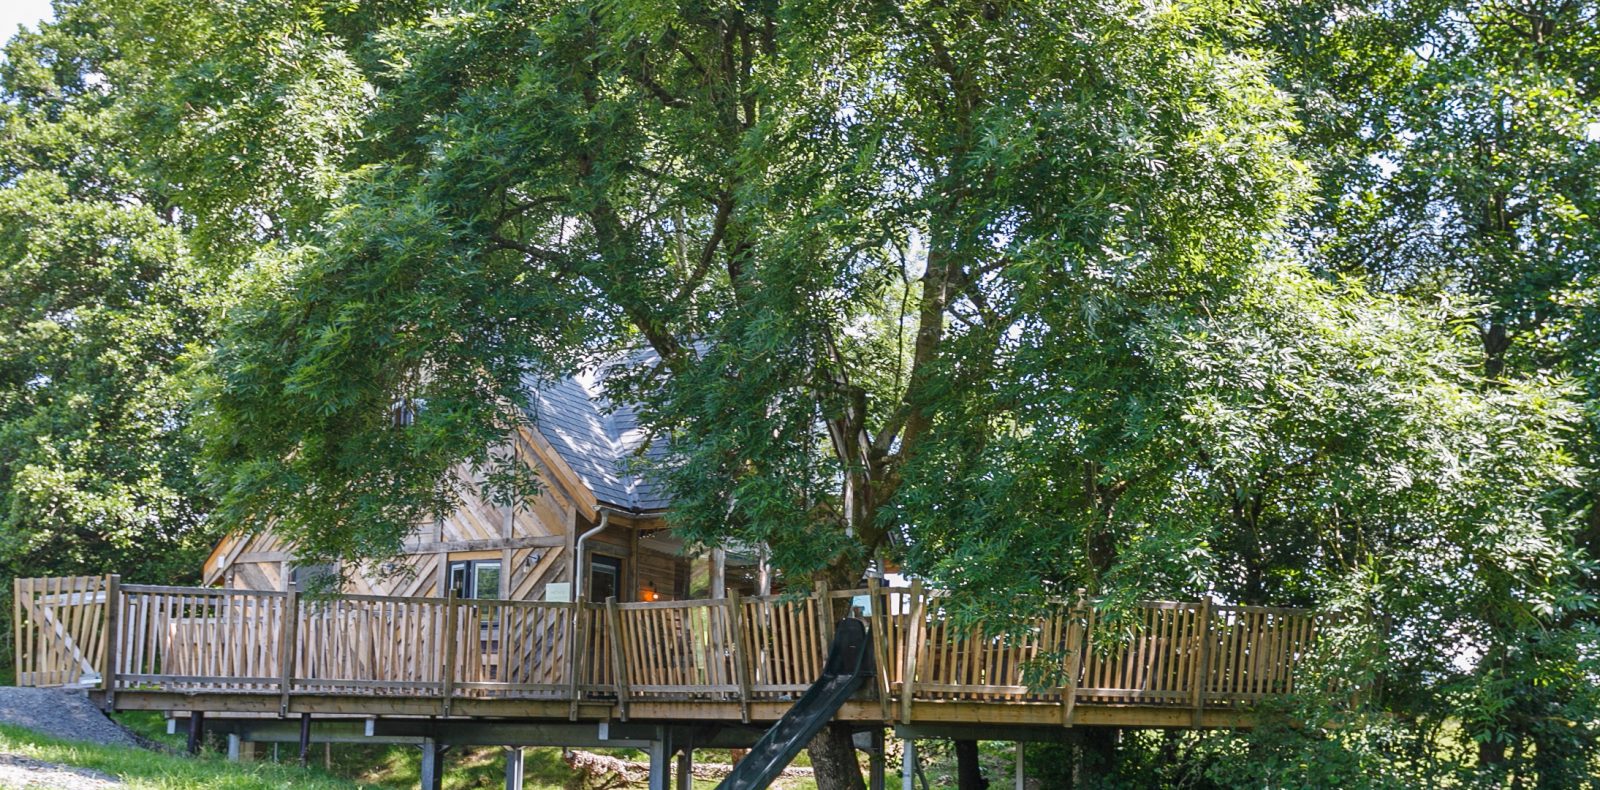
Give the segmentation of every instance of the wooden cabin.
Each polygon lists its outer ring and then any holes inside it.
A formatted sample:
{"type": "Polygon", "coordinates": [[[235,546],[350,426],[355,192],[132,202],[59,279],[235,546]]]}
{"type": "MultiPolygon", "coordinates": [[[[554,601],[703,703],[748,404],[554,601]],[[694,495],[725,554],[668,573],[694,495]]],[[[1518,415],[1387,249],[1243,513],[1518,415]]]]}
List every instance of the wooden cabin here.
{"type": "MultiPolygon", "coordinates": [[[[638,425],[634,408],[607,400],[601,376],[590,371],[556,383],[528,383],[531,407],[528,421],[508,436],[506,445],[518,462],[531,465],[543,483],[538,497],[509,507],[492,503],[475,482],[456,511],[434,522],[419,524],[407,542],[402,567],[342,568],[344,594],[443,597],[452,590],[458,597],[538,601],[566,601],[581,593],[588,600],[602,601],[613,595],[621,602],[720,597],[726,587],[757,595],[770,590],[759,552],[690,552],[667,530],[663,515],[669,503],[661,487],[635,468],[658,452],[638,425]]],[[[205,585],[254,590],[287,590],[335,568],[295,566],[292,548],[271,531],[257,534],[232,534],[220,541],[203,564],[205,585]]]]}

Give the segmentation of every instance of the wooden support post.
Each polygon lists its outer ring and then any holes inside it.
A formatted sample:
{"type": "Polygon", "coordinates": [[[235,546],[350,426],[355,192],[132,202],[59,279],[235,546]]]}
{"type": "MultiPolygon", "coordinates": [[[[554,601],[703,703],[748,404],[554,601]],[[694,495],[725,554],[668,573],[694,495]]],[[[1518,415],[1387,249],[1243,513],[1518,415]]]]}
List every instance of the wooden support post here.
{"type": "Polygon", "coordinates": [[[104,628],[104,653],[101,663],[101,686],[103,694],[102,704],[107,711],[113,710],[113,697],[115,690],[115,677],[120,656],[119,643],[120,575],[111,574],[106,577],[105,623],[104,628]]]}
{"type": "Polygon", "coordinates": [[[437,743],[433,738],[425,738],[420,746],[422,752],[421,763],[419,767],[419,784],[420,790],[442,790],[442,778],[444,767],[443,762],[447,747],[437,743]]]}
{"type": "Polygon", "coordinates": [[[524,765],[524,749],[519,746],[505,747],[505,790],[523,790],[525,770],[524,765]]]}
{"type": "Polygon", "coordinates": [[[1014,790],[1025,790],[1025,743],[1021,741],[1017,741],[1015,748],[1015,757],[1014,790]]]}
{"type": "Polygon", "coordinates": [[[742,601],[738,589],[729,590],[725,604],[728,610],[728,621],[732,634],[732,649],[731,653],[736,681],[739,687],[739,694],[741,722],[746,724],[750,722],[751,683],[749,658],[750,650],[746,643],[745,631],[742,621],[742,601]]]}
{"type": "Polygon", "coordinates": [[[450,717],[456,671],[456,661],[459,638],[459,606],[455,593],[452,588],[447,595],[446,602],[444,633],[444,650],[441,691],[442,695],[441,712],[444,717],[450,717]]]}
{"type": "Polygon", "coordinates": [[[204,711],[192,710],[189,715],[186,750],[189,755],[198,755],[203,744],[204,711]]]}
{"type": "Polygon", "coordinates": [[[614,678],[617,688],[617,698],[621,721],[627,721],[629,709],[629,692],[630,680],[628,676],[623,643],[623,631],[616,598],[612,596],[606,600],[606,616],[614,678]]]}
{"type": "Polygon", "coordinates": [[[311,737],[311,713],[302,713],[300,719],[298,760],[301,768],[306,768],[309,763],[309,756],[311,737]]]}
{"type": "MultiPolygon", "coordinates": [[[[923,636],[923,620],[925,616],[925,603],[921,580],[914,580],[911,587],[904,666],[902,675],[901,720],[904,724],[911,724],[913,697],[918,658],[923,636]]],[[[876,613],[877,607],[876,603],[873,609],[876,613]]]]}
{"type": "Polygon", "coordinates": [[[1202,597],[1198,632],[1200,641],[1193,674],[1194,678],[1191,689],[1191,706],[1193,710],[1192,726],[1197,728],[1201,725],[1206,699],[1206,688],[1210,679],[1210,663],[1211,647],[1214,640],[1212,625],[1213,613],[1213,598],[1209,595],[1202,597]]]}
{"type": "Polygon", "coordinates": [[[711,553],[710,592],[710,598],[715,599],[725,598],[726,588],[726,552],[724,548],[713,548],[711,553]]]}
{"type": "Polygon", "coordinates": [[[573,602],[573,641],[568,646],[571,659],[570,670],[571,674],[569,689],[570,701],[569,720],[576,721],[578,717],[579,705],[582,696],[580,684],[586,671],[586,661],[588,653],[588,614],[583,596],[579,595],[573,602]]]}
{"type": "Polygon", "coordinates": [[[815,584],[816,612],[818,631],[822,641],[820,654],[826,656],[831,646],[834,626],[834,614],[827,582],[819,579],[815,584]]]}
{"type": "Polygon", "coordinates": [[[32,686],[31,679],[24,670],[24,658],[31,653],[25,646],[23,625],[24,595],[31,597],[31,589],[25,587],[25,581],[21,578],[15,578],[13,585],[13,618],[14,636],[13,647],[14,669],[14,682],[20,686],[32,686]]]}
{"type": "Polygon", "coordinates": [[[1078,588],[1076,601],[1069,611],[1068,618],[1066,681],[1061,690],[1062,726],[1069,727],[1073,725],[1077,690],[1087,638],[1087,609],[1088,603],[1086,589],[1078,588]]]}
{"type": "Polygon", "coordinates": [[[281,673],[280,686],[280,718],[288,716],[297,651],[296,647],[299,613],[298,591],[291,587],[286,594],[280,632],[280,669],[281,673]]]}
{"type": "Polygon", "coordinates": [[[886,724],[892,720],[892,704],[889,678],[891,653],[888,642],[888,617],[887,608],[888,596],[882,590],[880,582],[876,577],[868,577],[869,618],[871,625],[870,633],[874,652],[875,675],[877,682],[881,718],[886,724]]]}

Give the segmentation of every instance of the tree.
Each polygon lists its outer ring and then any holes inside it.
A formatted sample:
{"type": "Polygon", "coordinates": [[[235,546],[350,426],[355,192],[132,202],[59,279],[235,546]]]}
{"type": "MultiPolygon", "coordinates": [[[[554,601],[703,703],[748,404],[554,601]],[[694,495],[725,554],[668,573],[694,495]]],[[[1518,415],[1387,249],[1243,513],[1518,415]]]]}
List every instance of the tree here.
{"type": "MultiPolygon", "coordinates": [[[[1300,97],[1305,131],[1295,141],[1323,175],[1319,205],[1299,219],[1308,258],[1322,270],[1363,273],[1375,286],[1428,300],[1445,293],[1480,305],[1474,321],[1488,388],[1554,373],[1575,377],[1590,404],[1585,428],[1564,438],[1580,469],[1550,506],[1567,517],[1587,518],[1585,529],[1561,537],[1569,549],[1592,559],[1600,543],[1600,512],[1596,498],[1595,335],[1589,334],[1600,236],[1595,227],[1600,87],[1594,67],[1600,20],[1593,3],[1564,1],[1519,3],[1415,0],[1390,4],[1284,3],[1274,8],[1260,40],[1280,54],[1279,82],[1300,97]]],[[[1566,786],[1590,768],[1592,737],[1594,702],[1576,669],[1593,650],[1595,576],[1573,579],[1571,593],[1535,627],[1514,617],[1497,623],[1472,697],[1496,713],[1468,720],[1485,770],[1538,775],[1541,786],[1566,786]]]]}
{"type": "MultiPolygon", "coordinates": [[[[844,7],[823,3],[715,5],[496,3],[389,26],[371,40],[388,67],[369,73],[379,99],[362,123],[368,138],[337,204],[305,242],[264,259],[214,358],[207,400],[210,455],[230,523],[278,522],[310,557],[391,553],[417,520],[450,504],[450,469],[461,460],[491,464],[486,448],[515,412],[524,374],[558,375],[643,343],[658,362],[617,374],[673,454],[674,519],[696,540],[766,540],[784,571],[854,583],[870,558],[897,555],[912,537],[891,511],[915,460],[973,388],[986,388],[993,360],[1058,309],[1120,311],[1227,287],[1291,197],[1296,172],[1281,147],[1287,115],[1257,62],[1216,46],[1235,19],[1210,7],[1074,6],[1029,3],[844,7]],[[415,425],[399,431],[383,417],[396,398],[427,400],[415,425]]],[[[841,735],[815,750],[819,764],[854,762],[841,735]]]]}
{"type": "Polygon", "coordinates": [[[159,187],[152,187],[129,150],[125,121],[124,63],[106,34],[107,19],[92,8],[61,3],[56,21],[11,40],[0,73],[0,306],[0,568],[6,576],[121,572],[133,580],[168,581],[194,576],[212,537],[204,522],[209,503],[195,474],[196,441],[187,432],[189,393],[181,375],[184,357],[209,338],[207,315],[218,281],[195,263],[159,187]]]}
{"type": "MultiPolygon", "coordinates": [[[[674,494],[673,524],[690,540],[764,542],[788,579],[853,584],[873,561],[898,563],[962,594],[957,616],[990,622],[1081,585],[1104,597],[1106,621],[1137,596],[1212,593],[1234,600],[1344,607],[1354,612],[1340,679],[1370,692],[1354,714],[1315,694],[1305,708],[1363,724],[1333,734],[1313,727],[1270,742],[1209,741],[1186,766],[1238,781],[1284,782],[1304,755],[1337,752],[1340,782],[1375,776],[1419,783],[1450,771],[1383,744],[1419,744],[1447,711],[1465,711],[1475,732],[1584,710],[1585,632],[1571,628],[1521,654],[1526,638],[1585,606],[1571,394],[1558,374],[1527,363],[1594,327],[1539,319],[1543,298],[1415,301],[1536,262],[1560,305],[1583,305],[1588,233],[1579,200],[1546,195],[1487,239],[1460,232],[1407,242],[1411,230],[1467,221],[1549,183],[1578,183],[1587,146],[1556,124],[1509,149],[1541,174],[1498,181],[1480,174],[1431,192],[1430,172],[1459,175],[1473,148],[1403,163],[1393,150],[1416,138],[1451,143],[1470,92],[1444,79],[1467,73],[1480,39],[1445,35],[1432,53],[1450,68],[1414,68],[1404,47],[1455,30],[1457,6],[1421,4],[1354,16],[1312,3],[1272,6],[1265,27],[1237,4],[999,2],[876,4],[508,0],[437,8],[421,3],[212,5],[116,0],[105,13],[133,80],[126,118],[173,223],[204,270],[238,274],[219,341],[202,362],[199,421],[220,524],[274,528],[295,540],[302,561],[385,558],[417,523],[454,506],[461,466],[488,468],[499,496],[524,496],[534,484],[490,452],[523,409],[524,382],[639,354],[607,372],[667,453],[657,469],[674,494]],[[1465,673],[1453,663],[1460,645],[1525,661],[1527,673],[1465,673]],[[1318,107],[1353,107],[1378,90],[1391,114],[1323,124],[1318,107]],[[1282,756],[1225,773],[1243,747],[1282,756]],[[426,404],[406,427],[388,418],[396,401],[426,404]],[[1304,30],[1355,43],[1294,49],[1304,30]],[[1371,249],[1396,251],[1385,266],[1354,264],[1371,249]],[[1315,203],[1297,149],[1322,177],[1315,203]],[[1445,264],[1459,257],[1481,267],[1457,278],[1445,264]]],[[[859,784],[847,738],[829,732],[812,749],[824,787],[859,784]]],[[[1586,724],[1538,746],[1548,779],[1582,760],[1586,724]]],[[[1570,85],[1586,85],[1581,35],[1556,56],[1570,85]]],[[[1584,94],[1538,83],[1558,111],[1584,94]]]]}

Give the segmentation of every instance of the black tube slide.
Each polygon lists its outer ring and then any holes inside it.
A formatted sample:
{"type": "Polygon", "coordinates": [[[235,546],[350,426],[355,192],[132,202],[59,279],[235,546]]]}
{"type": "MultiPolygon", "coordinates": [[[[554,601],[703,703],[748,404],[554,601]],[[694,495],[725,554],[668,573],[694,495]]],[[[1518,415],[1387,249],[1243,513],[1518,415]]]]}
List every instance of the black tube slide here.
{"type": "Polygon", "coordinates": [[[871,646],[863,621],[848,617],[839,623],[821,676],[774,726],[765,734],[719,786],[717,790],[762,790],[768,787],[873,672],[871,646]]]}

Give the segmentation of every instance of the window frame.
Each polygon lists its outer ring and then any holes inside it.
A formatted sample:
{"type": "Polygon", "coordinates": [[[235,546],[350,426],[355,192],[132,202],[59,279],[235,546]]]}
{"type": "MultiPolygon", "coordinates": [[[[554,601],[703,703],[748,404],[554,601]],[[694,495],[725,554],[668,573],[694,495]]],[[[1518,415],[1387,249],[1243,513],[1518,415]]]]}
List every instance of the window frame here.
{"type": "Polygon", "coordinates": [[[448,561],[447,582],[446,594],[455,590],[457,599],[488,600],[500,600],[500,588],[504,576],[497,577],[497,587],[488,595],[481,595],[478,586],[480,572],[492,567],[501,575],[505,569],[501,559],[465,559],[448,561]]]}
{"type": "Polygon", "coordinates": [[[589,557],[585,593],[589,600],[601,602],[605,599],[594,595],[595,585],[596,569],[603,567],[608,573],[613,574],[614,582],[613,586],[614,594],[619,603],[629,601],[624,585],[624,563],[622,558],[614,556],[595,553],[591,553],[589,557]]]}

